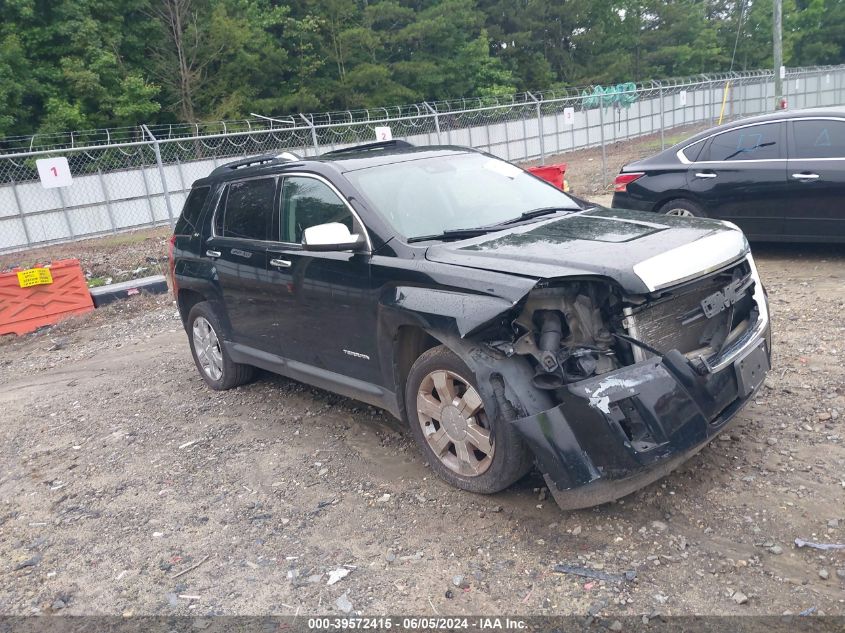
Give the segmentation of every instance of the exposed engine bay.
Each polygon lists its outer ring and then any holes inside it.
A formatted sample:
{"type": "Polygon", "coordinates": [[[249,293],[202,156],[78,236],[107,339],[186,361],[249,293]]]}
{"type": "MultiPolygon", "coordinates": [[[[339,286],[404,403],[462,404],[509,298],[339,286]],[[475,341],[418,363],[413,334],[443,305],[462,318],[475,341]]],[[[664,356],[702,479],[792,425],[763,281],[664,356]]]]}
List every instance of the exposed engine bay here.
{"type": "Polygon", "coordinates": [[[627,296],[614,286],[591,280],[570,281],[537,287],[527,297],[518,316],[512,322],[513,340],[491,342],[493,347],[509,356],[516,354],[529,357],[535,369],[533,381],[536,388],[553,390],[676,350],[685,356],[699,374],[709,373],[711,360],[752,325],[757,313],[753,299],[754,283],[748,263],[744,261],[670,290],[645,296],[627,296]]]}

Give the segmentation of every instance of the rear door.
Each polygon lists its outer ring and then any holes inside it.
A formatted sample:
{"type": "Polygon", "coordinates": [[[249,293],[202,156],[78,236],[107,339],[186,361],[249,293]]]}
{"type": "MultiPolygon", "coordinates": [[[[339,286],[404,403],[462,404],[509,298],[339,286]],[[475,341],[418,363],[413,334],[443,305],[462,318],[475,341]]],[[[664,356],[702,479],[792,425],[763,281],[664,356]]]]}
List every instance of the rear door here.
{"type": "Polygon", "coordinates": [[[215,267],[224,300],[226,311],[233,340],[253,347],[262,348],[265,343],[267,311],[272,302],[269,294],[267,264],[267,249],[276,201],[277,177],[261,177],[230,183],[221,196],[214,219],[213,235],[206,242],[205,255],[215,260],[215,267]]]}
{"type": "Polygon", "coordinates": [[[763,237],[780,235],[788,205],[786,201],[787,179],[786,122],[771,122],[732,129],[716,135],[710,139],[696,162],[691,164],[687,176],[688,188],[702,201],[708,216],[733,221],[749,236],[763,237]]]}
{"type": "Polygon", "coordinates": [[[791,123],[791,139],[788,166],[789,192],[784,227],[785,236],[798,240],[805,239],[814,240],[845,239],[845,120],[833,118],[795,119],[791,123]]]}

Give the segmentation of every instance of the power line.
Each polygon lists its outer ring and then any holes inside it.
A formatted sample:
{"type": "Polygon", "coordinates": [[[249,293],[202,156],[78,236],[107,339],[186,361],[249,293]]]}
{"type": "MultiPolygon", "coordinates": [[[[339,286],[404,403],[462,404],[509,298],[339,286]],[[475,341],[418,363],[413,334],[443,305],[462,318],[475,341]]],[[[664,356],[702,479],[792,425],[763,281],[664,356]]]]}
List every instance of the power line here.
{"type": "Polygon", "coordinates": [[[744,17],[744,10],[745,0],[740,0],[738,7],[738,20],[737,31],[735,40],[735,44],[733,50],[729,72],[732,72],[733,68],[739,40],[741,30],[744,17]]]}

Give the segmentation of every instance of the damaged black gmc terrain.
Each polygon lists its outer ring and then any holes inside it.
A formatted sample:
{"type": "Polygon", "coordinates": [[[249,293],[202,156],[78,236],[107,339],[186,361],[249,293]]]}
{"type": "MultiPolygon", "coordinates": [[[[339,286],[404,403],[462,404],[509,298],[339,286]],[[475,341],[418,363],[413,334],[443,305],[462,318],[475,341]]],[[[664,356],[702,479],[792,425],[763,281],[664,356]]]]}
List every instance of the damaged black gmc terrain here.
{"type": "Polygon", "coordinates": [[[399,141],[354,147],[303,160],[287,153],[225,164],[194,184],[171,242],[172,284],[196,364],[208,386],[224,390],[246,382],[256,366],[378,406],[407,422],[432,468],[445,480],[470,492],[493,493],[511,485],[536,464],[561,508],[588,507],[619,498],[659,478],[706,445],[757,391],[770,365],[770,333],[767,300],[745,238],[735,226],[721,221],[610,210],[581,203],[525,171],[490,155],[461,147],[416,147],[399,141]]]}

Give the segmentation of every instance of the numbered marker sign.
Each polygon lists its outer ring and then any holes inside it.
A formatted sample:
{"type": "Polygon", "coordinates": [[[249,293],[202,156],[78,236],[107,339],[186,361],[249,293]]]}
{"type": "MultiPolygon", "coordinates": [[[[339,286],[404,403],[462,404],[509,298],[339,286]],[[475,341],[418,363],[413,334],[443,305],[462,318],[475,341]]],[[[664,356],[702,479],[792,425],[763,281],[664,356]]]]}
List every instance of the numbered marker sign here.
{"type": "Polygon", "coordinates": [[[55,158],[41,159],[36,160],[36,164],[42,186],[46,188],[66,187],[72,185],[72,176],[66,157],[55,158]]]}
{"type": "Polygon", "coordinates": [[[781,79],[784,79],[786,76],[786,68],[785,66],[781,66],[779,70],[779,75],[781,79]]]}
{"type": "Polygon", "coordinates": [[[393,140],[391,128],[386,126],[384,127],[375,127],[375,132],[377,141],[389,141],[393,140]]]}
{"type": "Polygon", "coordinates": [[[681,106],[685,106],[687,102],[687,92],[685,91],[680,91],[679,94],[679,102],[681,106]]]}
{"type": "Polygon", "coordinates": [[[574,117],[575,111],[573,107],[566,107],[563,114],[564,120],[565,125],[574,125],[574,117]]]}

